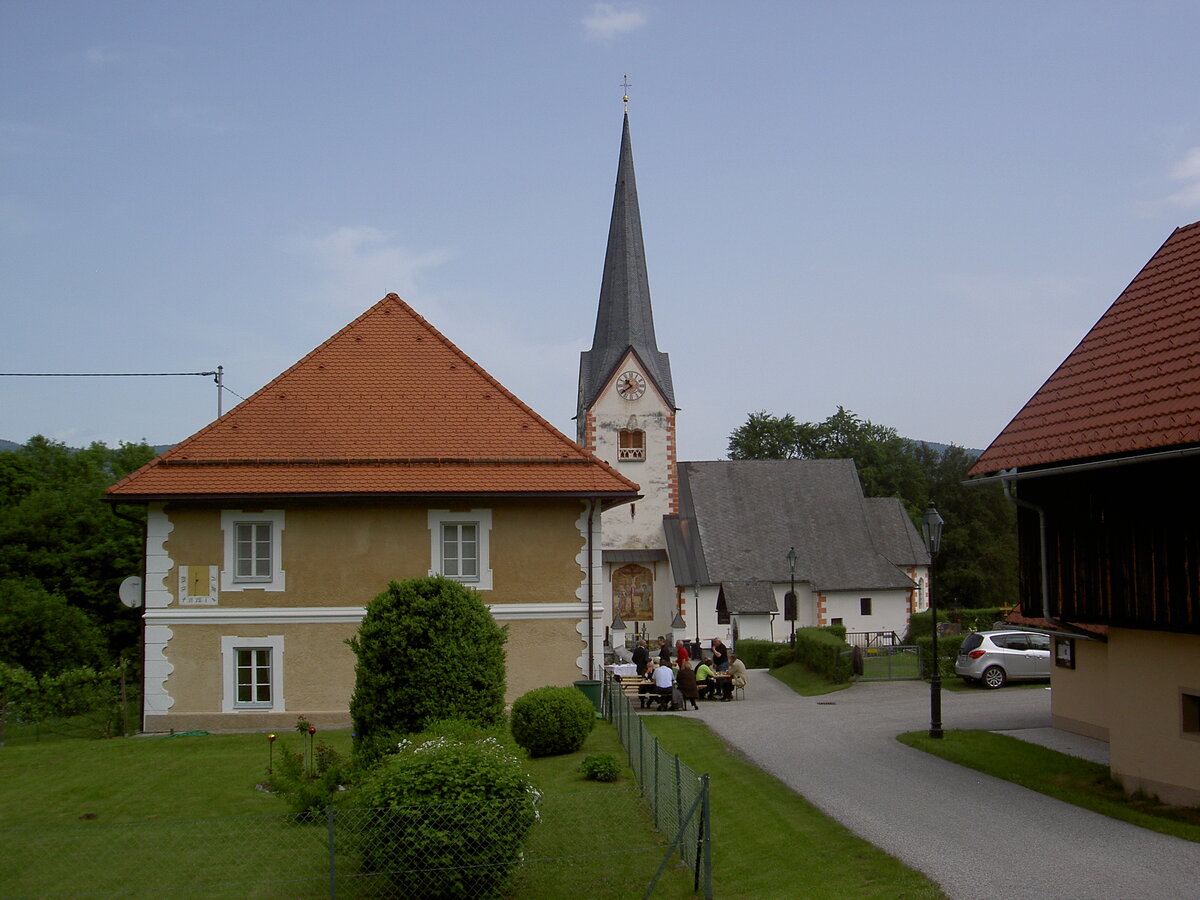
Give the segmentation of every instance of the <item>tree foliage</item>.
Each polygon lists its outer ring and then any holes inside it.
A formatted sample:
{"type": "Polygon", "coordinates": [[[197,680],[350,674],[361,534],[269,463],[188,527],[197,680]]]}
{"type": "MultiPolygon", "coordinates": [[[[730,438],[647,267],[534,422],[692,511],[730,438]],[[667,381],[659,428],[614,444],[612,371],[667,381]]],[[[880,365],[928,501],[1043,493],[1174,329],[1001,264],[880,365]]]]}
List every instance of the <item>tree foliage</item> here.
{"type": "Polygon", "coordinates": [[[506,629],[496,623],[477,593],[450,579],[438,576],[393,582],[369,604],[356,636],[346,641],[357,656],[355,689],[350,702],[350,713],[360,744],[371,748],[381,736],[413,734],[440,720],[457,719],[486,727],[500,723],[504,715],[506,629]]]}
{"type": "Polygon", "coordinates": [[[16,450],[0,452],[0,581],[14,581],[41,587],[41,596],[62,598],[71,608],[83,611],[105,636],[108,654],[115,655],[137,643],[140,611],[125,608],[116,597],[123,578],[139,573],[142,567],[144,510],[125,511],[128,518],[119,518],[103,499],[104,489],[154,457],[155,450],[143,443],[110,448],[99,442],[78,451],[38,436],[16,450]]]}
{"type": "Polygon", "coordinates": [[[0,662],[18,666],[37,676],[53,674],[81,666],[101,666],[107,655],[104,637],[100,629],[84,611],[71,606],[63,597],[49,593],[34,581],[0,580],[0,662]]]}
{"type": "Polygon", "coordinates": [[[746,423],[729,435],[728,454],[730,459],[814,459],[845,458],[854,459],[866,497],[898,497],[903,501],[915,525],[932,499],[946,522],[932,583],[938,603],[971,607],[1013,605],[1017,597],[1016,513],[996,485],[966,487],[963,483],[975,458],[962,448],[952,445],[944,449],[901,437],[893,428],[872,423],[839,406],[836,412],[823,422],[797,423],[792,415],[776,416],[761,410],[750,414],[746,423]]]}

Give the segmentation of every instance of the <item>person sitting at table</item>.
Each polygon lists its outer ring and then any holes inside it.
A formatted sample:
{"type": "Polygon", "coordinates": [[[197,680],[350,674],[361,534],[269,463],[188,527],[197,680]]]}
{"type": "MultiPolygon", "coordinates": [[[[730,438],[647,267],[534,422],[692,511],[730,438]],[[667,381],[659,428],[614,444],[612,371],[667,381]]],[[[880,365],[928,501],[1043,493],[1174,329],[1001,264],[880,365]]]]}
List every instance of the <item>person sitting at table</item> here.
{"type": "Polygon", "coordinates": [[[657,667],[654,660],[648,660],[645,671],[643,672],[642,679],[638,689],[639,704],[640,708],[646,708],[656,700],[657,689],[654,680],[654,671],[657,667]]]}
{"type": "Polygon", "coordinates": [[[669,662],[656,667],[653,674],[656,698],[658,702],[659,711],[667,710],[671,705],[674,686],[674,672],[669,662]]]}
{"type": "Polygon", "coordinates": [[[696,679],[699,691],[699,696],[703,699],[712,699],[715,689],[715,673],[711,666],[711,660],[705,657],[697,668],[695,672],[696,679]]]}
{"type": "Polygon", "coordinates": [[[730,695],[736,688],[745,688],[747,681],[747,670],[745,664],[738,658],[736,654],[731,654],[729,672],[731,676],[730,695]]]}
{"type": "Polygon", "coordinates": [[[699,696],[699,689],[695,673],[689,661],[680,665],[676,678],[679,689],[686,703],[690,703],[692,709],[698,709],[697,700],[699,696]]]}
{"type": "Polygon", "coordinates": [[[729,665],[729,650],[718,637],[712,640],[712,652],[713,666],[716,672],[721,673],[725,671],[729,665]]]}

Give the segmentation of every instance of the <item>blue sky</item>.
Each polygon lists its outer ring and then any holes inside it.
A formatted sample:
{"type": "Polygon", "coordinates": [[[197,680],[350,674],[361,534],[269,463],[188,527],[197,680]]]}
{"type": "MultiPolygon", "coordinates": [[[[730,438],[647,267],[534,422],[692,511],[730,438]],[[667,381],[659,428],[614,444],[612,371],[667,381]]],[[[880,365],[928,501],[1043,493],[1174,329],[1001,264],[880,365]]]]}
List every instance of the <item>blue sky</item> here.
{"type": "MultiPolygon", "coordinates": [[[[632,135],[659,346],[670,353],[678,403],[680,459],[721,458],[729,435],[755,409],[820,421],[841,405],[907,436],[982,448],[1001,430],[1176,227],[1200,219],[1200,123],[1194,46],[1200,18],[1197,2],[816,3],[592,2],[0,2],[0,369],[6,372],[155,372],[224,369],[226,386],[245,398],[392,290],[537,411],[572,436],[579,353],[590,346],[619,146],[623,73],[629,72],[632,135]]],[[[0,437],[20,441],[39,433],[68,443],[182,440],[216,414],[211,378],[67,379],[0,377],[0,437]]]]}

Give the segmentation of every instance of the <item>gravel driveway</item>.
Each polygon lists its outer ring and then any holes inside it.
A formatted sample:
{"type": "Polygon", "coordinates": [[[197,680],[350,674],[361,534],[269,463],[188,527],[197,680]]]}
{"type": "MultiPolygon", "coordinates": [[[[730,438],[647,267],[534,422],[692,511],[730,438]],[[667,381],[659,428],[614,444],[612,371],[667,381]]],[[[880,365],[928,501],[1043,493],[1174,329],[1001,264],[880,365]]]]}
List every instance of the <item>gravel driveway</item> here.
{"type": "MultiPolygon", "coordinates": [[[[763,671],[753,671],[745,700],[729,703],[702,703],[700,716],[718,734],[752,760],[859,835],[934,879],[955,900],[975,898],[1177,898],[1192,894],[1200,868],[1200,845],[1125,824],[922,753],[895,741],[896,734],[929,726],[929,687],[921,682],[861,683],[843,691],[819,697],[800,697],[763,671]]],[[[1033,688],[943,693],[943,727],[1000,730],[1046,729],[1050,726],[1049,690],[1033,688]]]]}

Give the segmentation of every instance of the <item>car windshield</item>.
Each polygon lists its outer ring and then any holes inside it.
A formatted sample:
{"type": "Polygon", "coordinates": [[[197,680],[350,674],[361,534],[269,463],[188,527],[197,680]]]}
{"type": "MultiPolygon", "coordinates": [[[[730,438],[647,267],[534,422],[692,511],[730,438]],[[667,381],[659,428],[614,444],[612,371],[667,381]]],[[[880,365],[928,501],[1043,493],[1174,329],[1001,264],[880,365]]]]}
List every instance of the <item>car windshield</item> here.
{"type": "Polygon", "coordinates": [[[978,633],[972,633],[965,638],[961,646],[960,653],[967,653],[981,645],[983,640],[982,636],[978,633]]]}

